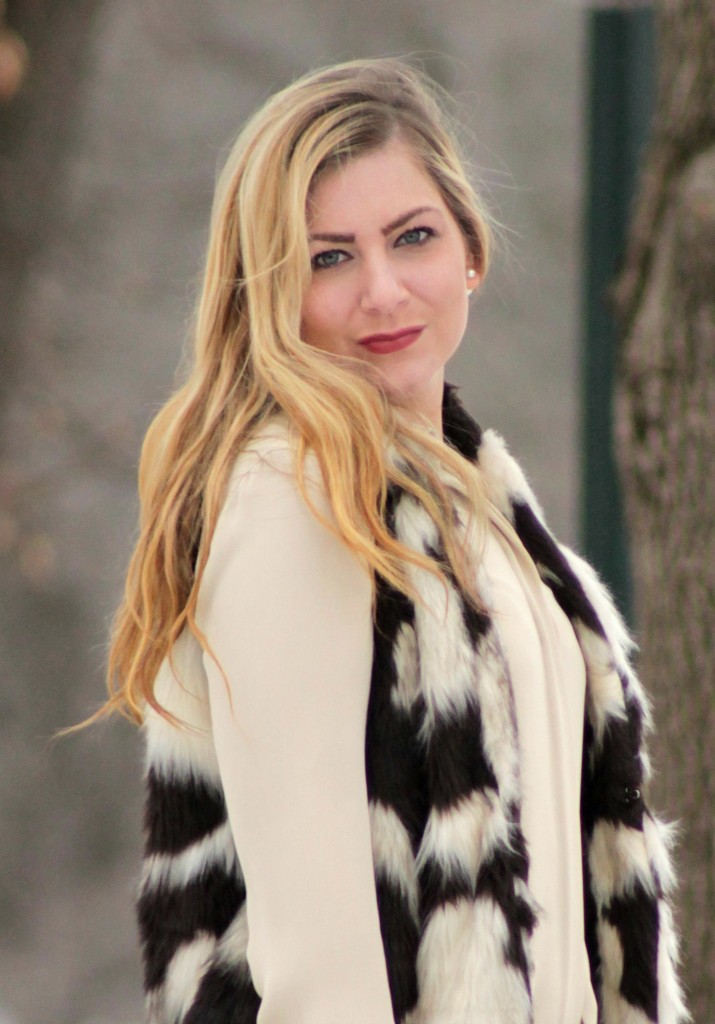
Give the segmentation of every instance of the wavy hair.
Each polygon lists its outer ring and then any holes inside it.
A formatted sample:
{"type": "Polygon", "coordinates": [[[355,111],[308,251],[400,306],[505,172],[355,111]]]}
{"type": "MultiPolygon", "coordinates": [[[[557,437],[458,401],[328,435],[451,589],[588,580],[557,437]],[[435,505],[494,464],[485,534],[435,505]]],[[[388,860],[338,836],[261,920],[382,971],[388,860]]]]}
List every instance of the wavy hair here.
{"type": "Polygon", "coordinates": [[[204,278],[195,320],[193,357],[184,381],[152,421],[143,445],[139,472],[140,530],[112,631],[108,662],[108,699],[94,718],[116,710],[139,722],[148,704],[167,715],[154,696],[155,673],[185,627],[209,649],[195,618],[198,591],[229,474],[238,454],[267,420],[282,411],[296,440],[296,479],[307,501],[303,472],[308,452],[317,458],[334,520],[330,526],[372,572],[403,593],[413,595],[409,572],[420,566],[444,579],[452,575],[471,594],[473,577],[454,530],[452,505],[434,465],[438,462],[460,481],[478,524],[483,506],[477,472],[424,423],[389,399],[358,367],[304,343],[300,330],[301,304],[311,273],[306,224],[306,206],[317,179],[337,165],[382,146],[397,135],[410,146],[438,188],[462,232],[475,266],[484,275],[490,254],[489,222],[468,180],[452,131],[448,129],[436,86],[402,60],[380,59],[345,63],[308,74],[270,98],[243,128],[219,176],[213,207],[204,278]],[[395,540],[384,521],[389,488],[394,484],[406,490],[429,511],[442,537],[444,556],[441,562],[410,550],[395,540]]]}

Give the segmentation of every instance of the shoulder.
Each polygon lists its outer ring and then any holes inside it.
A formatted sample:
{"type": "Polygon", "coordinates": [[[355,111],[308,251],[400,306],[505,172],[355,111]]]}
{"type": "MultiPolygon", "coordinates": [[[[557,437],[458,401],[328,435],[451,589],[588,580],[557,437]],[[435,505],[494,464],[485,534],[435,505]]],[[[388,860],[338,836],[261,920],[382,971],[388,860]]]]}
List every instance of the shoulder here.
{"type": "Polygon", "coordinates": [[[299,606],[317,607],[328,599],[340,606],[343,594],[358,593],[361,602],[369,609],[371,581],[359,557],[340,539],[315,456],[307,455],[302,487],[297,477],[297,443],[285,422],[268,423],[241,452],[231,470],[225,498],[213,529],[199,588],[196,613],[204,623],[235,622],[237,616],[244,622],[256,622],[265,633],[265,616],[276,624],[279,603],[289,598],[294,618],[299,606]]]}
{"type": "Polygon", "coordinates": [[[300,473],[297,437],[284,416],[277,416],[266,423],[241,451],[230,471],[226,491],[212,534],[204,577],[206,581],[223,572],[228,564],[248,557],[253,565],[259,552],[264,564],[276,566],[276,571],[290,559],[294,561],[299,551],[306,557],[310,555],[318,561],[327,557],[337,558],[344,543],[338,539],[333,514],[317,459],[310,451],[306,456],[300,473]]]}
{"type": "MultiPolygon", "coordinates": [[[[230,472],[227,486],[225,507],[247,490],[272,486],[286,493],[290,492],[295,494],[299,492],[297,480],[298,466],[298,442],[287,418],[279,413],[266,422],[239,453],[230,472]]],[[[324,489],[322,478],[316,457],[310,451],[304,460],[303,475],[312,498],[319,499],[324,489]]]]}
{"type": "Polygon", "coordinates": [[[239,453],[231,470],[229,480],[229,487],[233,486],[243,478],[258,471],[269,471],[293,474],[296,449],[296,441],[292,434],[288,420],[279,413],[261,426],[239,453]]]}

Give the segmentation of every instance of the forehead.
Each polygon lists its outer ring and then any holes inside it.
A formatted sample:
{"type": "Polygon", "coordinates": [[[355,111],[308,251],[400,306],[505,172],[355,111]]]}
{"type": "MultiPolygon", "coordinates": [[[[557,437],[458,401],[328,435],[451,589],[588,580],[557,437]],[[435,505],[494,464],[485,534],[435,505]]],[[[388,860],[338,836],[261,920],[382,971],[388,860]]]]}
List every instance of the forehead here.
{"type": "Polygon", "coordinates": [[[326,171],[318,180],[310,192],[306,213],[309,227],[316,229],[327,225],[354,230],[373,220],[384,224],[404,210],[412,207],[431,206],[446,211],[446,205],[437,186],[412,148],[401,140],[393,140],[383,146],[354,158],[340,166],[326,171]]]}

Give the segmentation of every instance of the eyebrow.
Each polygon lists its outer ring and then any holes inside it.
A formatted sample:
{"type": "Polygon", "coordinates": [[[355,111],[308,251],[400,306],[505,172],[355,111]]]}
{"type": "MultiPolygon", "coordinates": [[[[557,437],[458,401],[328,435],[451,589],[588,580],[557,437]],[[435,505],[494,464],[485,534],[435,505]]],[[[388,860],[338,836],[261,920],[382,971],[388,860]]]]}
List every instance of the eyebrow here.
{"type": "MultiPolygon", "coordinates": [[[[387,236],[404,225],[414,217],[423,213],[430,212],[439,212],[435,207],[429,206],[420,206],[408,211],[389,223],[381,229],[382,236],[387,236]]],[[[310,235],[309,241],[321,241],[335,243],[355,243],[355,234],[316,233],[310,235]]]]}

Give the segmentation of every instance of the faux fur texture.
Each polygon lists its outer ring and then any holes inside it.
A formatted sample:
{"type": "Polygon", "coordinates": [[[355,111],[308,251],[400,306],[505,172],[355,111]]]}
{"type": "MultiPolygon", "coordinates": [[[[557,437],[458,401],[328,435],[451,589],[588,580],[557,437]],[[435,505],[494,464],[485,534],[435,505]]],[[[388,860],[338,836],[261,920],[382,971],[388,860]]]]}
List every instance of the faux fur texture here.
{"type": "MultiPolygon", "coordinates": [[[[414,571],[414,582],[425,601],[413,603],[383,583],[378,586],[372,679],[366,727],[365,762],[380,923],[396,1024],[529,1024],[532,1018],[529,971],[535,905],[528,888],[528,855],[520,821],[521,790],[513,694],[499,640],[490,618],[473,610],[454,585],[447,590],[427,572],[414,571]]],[[[444,426],[446,440],[480,467],[491,499],[509,520],[574,627],[586,663],[587,691],[581,808],[584,861],[586,941],[602,1024],[682,1024],[688,1019],[677,976],[677,942],[668,901],[675,883],[670,857],[671,833],[649,810],[643,792],[650,772],[644,739],[651,722],[647,702],[628,661],[631,642],[607,592],[583,560],[554,541],[524,476],[496,433],[479,431],[449,388],[445,391],[444,426]]],[[[138,907],[150,1024],[255,1024],[260,1003],[247,966],[246,889],[230,831],[211,734],[205,679],[197,641],[186,633],[159,674],[156,696],[190,727],[178,730],[151,711],[146,717],[147,759],[146,853],[138,907]]],[[[418,550],[439,555],[435,526],[421,507],[405,494],[394,490],[389,500],[389,523],[396,536],[418,550]]]]}

